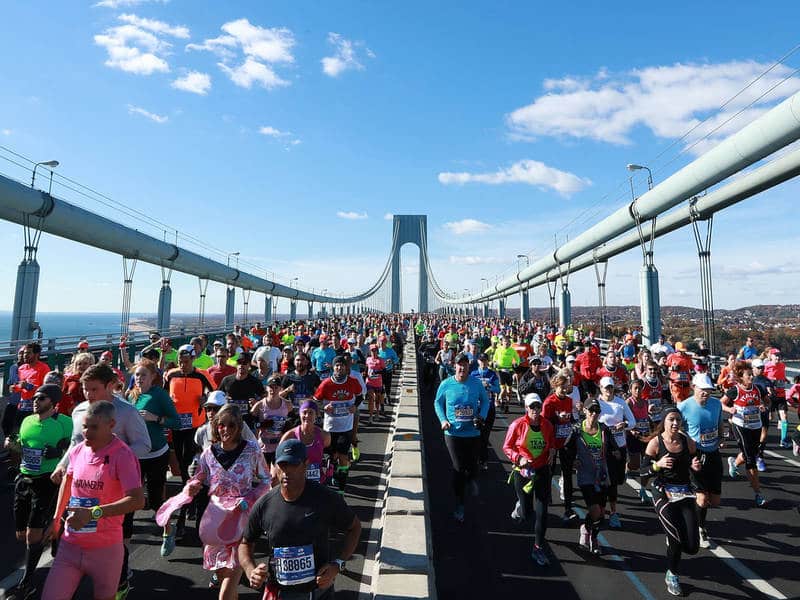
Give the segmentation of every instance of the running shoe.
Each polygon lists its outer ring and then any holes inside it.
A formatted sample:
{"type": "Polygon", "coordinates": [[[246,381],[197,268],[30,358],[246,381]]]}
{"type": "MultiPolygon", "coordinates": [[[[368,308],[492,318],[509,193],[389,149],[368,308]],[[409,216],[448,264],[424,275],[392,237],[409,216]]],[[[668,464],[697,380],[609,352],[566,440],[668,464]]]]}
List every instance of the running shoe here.
{"type": "Polygon", "coordinates": [[[540,566],[546,566],[550,564],[550,562],[546,554],[542,548],[538,546],[534,545],[531,556],[534,561],[540,566]]]}
{"type": "Polygon", "coordinates": [[[792,440],[792,448],[794,456],[800,456],[800,445],[796,441],[792,440]]]}
{"type": "Polygon", "coordinates": [[[468,485],[469,493],[474,497],[478,496],[479,494],[479,488],[478,483],[476,479],[473,478],[469,480],[468,485]]]}
{"type": "Polygon", "coordinates": [[[176,533],[172,532],[168,534],[162,534],[162,543],[160,551],[160,555],[163,557],[167,557],[171,555],[174,550],[176,546],[176,539],[175,534],[176,533]]]}
{"type": "Polygon", "coordinates": [[[665,581],[667,590],[671,595],[678,596],[682,596],[682,590],[679,581],[678,576],[674,574],[668,570],[665,576],[665,581]]]}
{"type": "Polygon", "coordinates": [[[359,448],[356,446],[352,446],[351,449],[351,456],[353,461],[355,462],[359,460],[361,454],[359,448]]]}
{"type": "Polygon", "coordinates": [[[590,553],[596,556],[601,556],[601,547],[599,541],[597,537],[590,537],[590,553]]]}
{"type": "Polygon", "coordinates": [[[511,513],[511,517],[514,522],[520,525],[524,520],[521,513],[521,506],[519,501],[517,501],[515,507],[511,513]]]}
{"type": "Polygon", "coordinates": [[[464,505],[458,505],[455,510],[453,514],[453,518],[459,523],[463,523],[465,519],[464,505]]]}
{"type": "Polygon", "coordinates": [[[220,582],[218,577],[216,573],[212,573],[208,586],[210,589],[219,588],[220,586],[220,582]]]}
{"type": "Polygon", "coordinates": [[[706,529],[703,527],[699,527],[699,546],[702,548],[710,548],[710,543],[706,529]]]}
{"type": "Polygon", "coordinates": [[[579,545],[587,550],[591,551],[590,540],[590,534],[585,524],[582,524],[580,528],[579,541],[579,545]]]}
{"type": "Polygon", "coordinates": [[[786,449],[790,448],[792,447],[792,443],[791,443],[787,440],[781,440],[780,444],[779,444],[781,448],[786,449]]]}
{"type": "Polygon", "coordinates": [[[117,591],[115,595],[115,600],[125,600],[130,591],[131,587],[128,581],[126,581],[121,585],[119,586],[117,591]]]}
{"type": "Polygon", "coordinates": [[[562,501],[565,499],[564,492],[564,481],[563,476],[564,475],[560,476],[558,482],[559,492],[559,496],[562,501]]]}
{"type": "Polygon", "coordinates": [[[562,522],[566,524],[578,518],[578,516],[573,509],[569,508],[570,509],[565,510],[562,518],[562,522]]]}
{"type": "Polygon", "coordinates": [[[620,529],[622,526],[622,524],[618,513],[615,512],[610,514],[609,519],[609,527],[616,529],[620,529]]]}
{"type": "Polygon", "coordinates": [[[766,505],[767,501],[765,497],[762,494],[758,493],[755,496],[755,503],[757,507],[763,507],[766,505]]]}
{"type": "Polygon", "coordinates": [[[766,470],[766,466],[765,462],[763,458],[759,456],[756,460],[757,470],[760,472],[765,472],[766,470]]]}
{"type": "Polygon", "coordinates": [[[739,474],[737,465],[736,464],[736,459],[733,457],[729,457],[728,460],[729,474],[730,478],[735,479],[739,474]]]}
{"type": "Polygon", "coordinates": [[[639,492],[639,496],[641,504],[649,504],[650,500],[646,490],[644,487],[640,487],[639,492]]]}

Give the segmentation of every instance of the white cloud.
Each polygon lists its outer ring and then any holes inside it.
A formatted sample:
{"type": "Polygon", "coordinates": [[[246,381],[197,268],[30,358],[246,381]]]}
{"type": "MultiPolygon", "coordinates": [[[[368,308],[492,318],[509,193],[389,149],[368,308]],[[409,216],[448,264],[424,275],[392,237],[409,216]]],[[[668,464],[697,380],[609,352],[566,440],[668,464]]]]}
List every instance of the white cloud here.
{"type": "Polygon", "coordinates": [[[450,255],[449,260],[450,264],[463,265],[474,265],[497,264],[501,264],[505,262],[501,259],[496,257],[480,256],[456,256],[450,255]]]}
{"type": "Polygon", "coordinates": [[[10,129],[2,129],[0,132],[3,136],[8,136],[12,135],[13,131],[10,129]]]}
{"type": "Polygon", "coordinates": [[[224,63],[218,63],[218,65],[230,78],[232,82],[241,87],[248,89],[255,83],[268,90],[278,87],[289,86],[289,82],[279,77],[272,68],[251,58],[247,58],[244,63],[236,67],[230,67],[224,63]]]}
{"type": "Polygon", "coordinates": [[[169,72],[169,66],[164,57],[169,54],[172,44],[162,38],[166,36],[182,38],[189,36],[189,30],[182,26],[172,26],[164,22],[140,18],[134,15],[123,14],[118,18],[126,24],[108,28],[102,33],[94,36],[95,44],[104,48],[109,56],[104,64],[109,67],[140,75],[150,75],[155,72],[169,72]]]}
{"type": "MultiPolygon", "coordinates": [[[[726,106],[721,114],[714,115],[720,106],[771,66],[753,61],[733,61],[719,64],[681,64],[648,67],[614,75],[602,70],[592,77],[571,77],[544,80],[543,87],[547,93],[508,114],[506,121],[512,136],[521,139],[530,139],[543,136],[586,138],[622,145],[631,143],[630,135],[636,127],[645,126],[656,136],[667,139],[679,138],[705,118],[713,115],[709,122],[699,127],[686,140],[690,143],[704,136],[790,74],[792,69],[781,65],[772,70],[726,106]]],[[[711,135],[712,144],[735,131],[779,101],[800,89],[800,78],[794,77],[754,104],[746,113],[711,135]]]]}
{"type": "Polygon", "coordinates": [[[354,211],[339,211],[335,214],[340,218],[350,220],[361,220],[369,218],[366,212],[359,213],[354,211]]]}
{"type": "Polygon", "coordinates": [[[185,50],[200,50],[213,52],[222,60],[217,64],[237,86],[249,88],[256,82],[266,89],[287,86],[290,82],[280,78],[269,64],[294,63],[292,50],[296,42],[293,34],[288,28],[265,28],[251,24],[246,18],[224,23],[221,28],[224,34],[218,37],[207,39],[201,44],[188,44],[185,50]]]}
{"type": "Polygon", "coordinates": [[[285,132],[270,126],[263,126],[259,129],[259,133],[266,136],[277,138],[286,136],[291,135],[289,132],[285,132]]]}
{"type": "Polygon", "coordinates": [[[441,184],[462,184],[474,182],[495,185],[510,183],[522,183],[551,189],[566,197],[580,191],[591,184],[590,180],[575,175],[546,165],[541,162],[533,160],[522,160],[514,163],[511,167],[488,173],[448,172],[439,173],[438,179],[441,184]]]}
{"type": "MultiPolygon", "coordinates": [[[[343,72],[349,70],[363,70],[364,66],[360,60],[358,54],[358,49],[363,46],[363,42],[355,42],[346,39],[339,34],[331,31],[328,35],[328,43],[333,46],[334,50],[333,56],[328,56],[321,59],[322,67],[325,74],[331,77],[337,77],[343,72]]],[[[364,48],[364,54],[369,58],[375,58],[375,54],[368,48],[364,48]]]]}
{"type": "Polygon", "coordinates": [[[123,14],[118,17],[119,20],[142,29],[148,30],[157,34],[167,35],[187,40],[190,36],[190,32],[188,28],[184,26],[173,26],[161,21],[139,17],[133,14],[123,14]]]}
{"type": "Polygon", "coordinates": [[[394,213],[387,213],[389,212],[385,213],[383,219],[386,220],[393,220],[394,215],[392,214],[394,213]]]}
{"type": "Polygon", "coordinates": [[[128,105],[128,110],[129,114],[134,114],[142,116],[155,122],[159,124],[163,124],[168,122],[168,117],[156,114],[146,110],[146,109],[132,105],[128,105]]]}
{"type": "Polygon", "coordinates": [[[205,96],[212,87],[210,75],[195,71],[191,71],[186,75],[175,80],[171,83],[171,87],[180,90],[205,96]]]}
{"type": "Polygon", "coordinates": [[[460,235],[472,233],[479,233],[491,229],[491,225],[474,219],[464,219],[464,220],[453,222],[445,222],[444,227],[456,235],[460,235]]]}
{"type": "Polygon", "coordinates": [[[102,0],[93,5],[95,7],[102,7],[115,9],[119,8],[135,6],[151,2],[154,2],[166,4],[169,0],[102,0]]]}

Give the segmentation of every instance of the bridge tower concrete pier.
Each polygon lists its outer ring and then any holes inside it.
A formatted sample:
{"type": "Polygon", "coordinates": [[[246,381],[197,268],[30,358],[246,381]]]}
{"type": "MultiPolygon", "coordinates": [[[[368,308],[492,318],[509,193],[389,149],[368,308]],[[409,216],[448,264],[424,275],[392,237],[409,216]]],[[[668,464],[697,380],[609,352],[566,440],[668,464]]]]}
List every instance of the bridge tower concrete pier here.
{"type": "Polygon", "coordinates": [[[172,295],[170,281],[169,279],[162,279],[162,287],[159,292],[157,322],[157,329],[163,334],[169,331],[171,319],[171,301],[172,295]]]}
{"type": "Polygon", "coordinates": [[[529,291],[527,288],[523,288],[521,292],[521,320],[526,321],[530,320],[530,302],[529,291]]]}
{"type": "Polygon", "coordinates": [[[31,338],[38,327],[36,320],[36,307],[37,303],[40,268],[36,259],[36,248],[25,247],[25,255],[18,268],[12,317],[11,340],[26,340],[31,338]]]}
{"type": "Polygon", "coordinates": [[[309,301],[308,304],[308,320],[312,320],[314,317],[314,306],[313,302],[309,301]]]}
{"type": "Polygon", "coordinates": [[[232,329],[234,324],[235,306],[235,288],[229,286],[226,290],[225,325],[227,329],[232,329]]]}
{"type": "Polygon", "coordinates": [[[294,322],[297,318],[297,301],[295,300],[291,300],[290,303],[290,320],[294,322]]]}
{"type": "Polygon", "coordinates": [[[401,276],[400,251],[403,245],[410,243],[415,244],[419,249],[419,276],[418,313],[428,313],[428,282],[427,257],[427,215],[393,215],[393,243],[391,253],[391,312],[400,312],[401,302],[401,291],[400,282],[401,276]]]}
{"type": "Polygon", "coordinates": [[[661,330],[659,275],[655,266],[652,261],[647,264],[643,265],[640,271],[640,295],[643,345],[648,347],[658,341],[661,330]]]}
{"type": "Polygon", "coordinates": [[[501,318],[505,318],[506,314],[506,299],[501,297],[498,301],[498,307],[499,317],[501,318]]]}
{"type": "Polygon", "coordinates": [[[264,315],[264,320],[265,324],[269,324],[273,321],[272,308],[272,298],[269,296],[265,296],[264,315]]]}

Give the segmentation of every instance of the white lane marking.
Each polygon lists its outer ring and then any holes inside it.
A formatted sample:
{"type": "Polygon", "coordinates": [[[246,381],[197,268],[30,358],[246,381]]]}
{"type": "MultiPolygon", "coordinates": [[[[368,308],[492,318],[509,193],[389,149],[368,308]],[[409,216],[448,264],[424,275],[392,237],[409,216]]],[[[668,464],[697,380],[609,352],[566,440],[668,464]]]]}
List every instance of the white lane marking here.
{"type": "Polygon", "coordinates": [[[768,450],[764,450],[764,453],[772,457],[780,459],[789,464],[796,467],[800,467],[800,462],[789,458],[786,458],[782,455],[776,452],[768,450]]]}
{"type": "MultiPolygon", "coordinates": [[[[712,545],[708,550],[718,558],[725,564],[756,589],[765,595],[776,600],[786,600],[786,596],[757,575],[757,574],[727,551],[718,542],[713,541],[712,545]]],[[[638,493],[641,488],[639,482],[629,479],[625,482],[638,493]]],[[[650,497],[652,495],[646,491],[650,497]]]]}

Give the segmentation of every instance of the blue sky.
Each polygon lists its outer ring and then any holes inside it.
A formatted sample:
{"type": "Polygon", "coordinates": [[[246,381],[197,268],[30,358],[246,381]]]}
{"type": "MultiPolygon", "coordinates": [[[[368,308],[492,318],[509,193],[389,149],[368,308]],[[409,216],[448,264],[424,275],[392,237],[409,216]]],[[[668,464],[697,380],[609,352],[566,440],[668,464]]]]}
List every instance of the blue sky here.
{"type": "MultiPolygon", "coordinates": [[[[0,145],[35,160],[59,159],[58,172],[205,242],[207,251],[240,252],[243,260],[286,281],[299,275],[301,287],[352,292],[370,286],[386,260],[392,235],[388,213],[428,214],[430,262],[444,289],[480,288],[482,278],[515,269],[517,254],[531,252],[534,258],[552,250],[554,234],[562,242],[629,201],[627,162],[648,164],[659,181],[771,106],[800,89],[800,79],[791,75],[800,58],[794,54],[719,114],[717,108],[797,44],[796,24],[800,9],[795,2],[774,2],[768,12],[740,2],[673,3],[644,9],[641,3],[592,4],[578,9],[558,3],[508,2],[216,2],[109,0],[102,2],[5,2],[0,23],[0,145]],[[703,118],[718,124],[770,87],[789,78],[708,140],[702,127],[684,141],[677,140],[703,118]]],[[[726,211],[716,218],[713,250],[716,306],[800,302],[799,289],[791,283],[800,263],[793,212],[798,185],[792,181],[726,211]]],[[[40,246],[40,310],[119,310],[123,265],[119,257],[45,235],[40,246]]],[[[700,305],[696,252],[691,232],[686,228],[656,242],[656,264],[661,272],[662,304],[700,305]]],[[[609,263],[608,304],[637,303],[640,254],[636,249],[609,263]]],[[[11,308],[16,267],[23,252],[21,227],[0,221],[0,280],[7,285],[0,309],[11,308]]],[[[143,263],[135,272],[132,311],[155,311],[161,272],[143,263]]],[[[153,226],[57,186],[56,195],[161,237],[153,226]]],[[[192,277],[174,274],[173,311],[194,312],[197,306],[197,283],[192,277]]],[[[589,271],[572,275],[573,304],[596,303],[594,273],[589,271]]],[[[207,311],[223,312],[223,287],[210,285],[207,311]]],[[[29,173],[0,159],[0,172],[27,182],[29,173]]],[[[415,251],[404,248],[404,278],[414,281],[415,251]]],[[[408,285],[403,303],[413,308],[413,285],[408,285]]],[[[546,292],[537,289],[533,304],[546,305],[546,292]]],[[[645,178],[635,177],[637,192],[645,190],[645,178]]]]}

